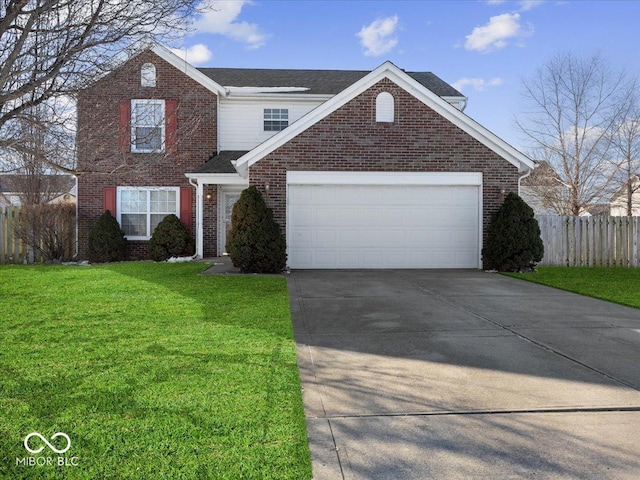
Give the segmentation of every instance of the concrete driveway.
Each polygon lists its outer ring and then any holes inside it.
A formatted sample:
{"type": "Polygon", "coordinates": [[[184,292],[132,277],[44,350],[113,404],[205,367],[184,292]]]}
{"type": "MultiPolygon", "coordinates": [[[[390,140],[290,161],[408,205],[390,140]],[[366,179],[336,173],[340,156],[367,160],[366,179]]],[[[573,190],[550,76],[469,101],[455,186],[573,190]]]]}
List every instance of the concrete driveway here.
{"type": "Polygon", "coordinates": [[[387,270],[383,271],[293,271],[288,280],[314,475],[315,480],[352,479],[445,479],[469,478],[640,479],[640,311],[481,271],[421,270],[387,270]]]}

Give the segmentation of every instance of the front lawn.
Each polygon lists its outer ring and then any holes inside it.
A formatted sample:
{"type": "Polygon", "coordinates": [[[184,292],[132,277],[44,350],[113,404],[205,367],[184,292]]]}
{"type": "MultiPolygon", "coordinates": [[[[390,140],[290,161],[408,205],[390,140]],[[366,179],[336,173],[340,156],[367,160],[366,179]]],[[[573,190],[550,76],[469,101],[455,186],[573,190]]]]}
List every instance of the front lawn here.
{"type": "Polygon", "coordinates": [[[530,281],[593,297],[633,307],[640,308],[640,269],[628,268],[565,267],[540,266],[535,273],[513,274],[508,275],[530,281]]]}
{"type": "Polygon", "coordinates": [[[206,265],[193,263],[164,264],[134,262],[90,267],[40,266],[0,266],[0,478],[75,479],[308,479],[312,477],[285,279],[277,277],[237,276],[198,276],[206,265]],[[45,448],[39,453],[29,454],[22,442],[30,432],[38,432],[60,451],[68,444],[63,437],[51,438],[57,432],[68,434],[72,447],[62,455],[54,452],[37,436],[28,440],[30,449],[45,448]]]}

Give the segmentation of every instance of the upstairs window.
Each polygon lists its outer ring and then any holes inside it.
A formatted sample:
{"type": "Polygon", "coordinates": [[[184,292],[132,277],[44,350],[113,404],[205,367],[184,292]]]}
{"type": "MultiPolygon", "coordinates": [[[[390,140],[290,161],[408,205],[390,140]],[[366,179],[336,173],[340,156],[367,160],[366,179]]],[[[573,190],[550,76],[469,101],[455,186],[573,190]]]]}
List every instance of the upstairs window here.
{"type": "Polygon", "coordinates": [[[164,152],[165,144],[165,100],[131,100],[131,151],[135,153],[153,153],[164,152]]]}
{"type": "Polygon", "coordinates": [[[141,87],[156,87],[156,69],[154,65],[150,63],[144,63],[141,68],[141,87]]]}
{"type": "Polygon", "coordinates": [[[288,127],[289,123],[289,116],[288,109],[264,109],[264,131],[280,131],[288,127]]]}
{"type": "Polygon", "coordinates": [[[390,93],[386,92],[381,92],[376,98],[376,122],[393,123],[394,121],[394,97],[390,93]]]}

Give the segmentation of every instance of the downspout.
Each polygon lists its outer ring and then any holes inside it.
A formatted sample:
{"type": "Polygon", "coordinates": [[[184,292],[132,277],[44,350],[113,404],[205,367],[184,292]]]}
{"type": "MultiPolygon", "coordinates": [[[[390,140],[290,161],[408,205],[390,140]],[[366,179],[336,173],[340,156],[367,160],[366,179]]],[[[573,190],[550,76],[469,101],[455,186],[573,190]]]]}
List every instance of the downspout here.
{"type": "Polygon", "coordinates": [[[79,207],[78,209],[79,202],[79,198],[78,175],[72,175],[75,180],[75,194],[76,198],[75,205],[75,238],[74,255],[75,261],[78,261],[79,249],[79,207]]]}
{"type": "Polygon", "coordinates": [[[523,175],[518,178],[518,194],[520,197],[521,189],[521,181],[526,178],[532,173],[533,169],[529,170],[528,170],[526,174],[523,175]]]}
{"type": "Polygon", "coordinates": [[[197,181],[194,183],[195,178],[189,178],[189,182],[196,190],[196,247],[195,258],[199,259],[203,259],[203,185],[197,181]]]}

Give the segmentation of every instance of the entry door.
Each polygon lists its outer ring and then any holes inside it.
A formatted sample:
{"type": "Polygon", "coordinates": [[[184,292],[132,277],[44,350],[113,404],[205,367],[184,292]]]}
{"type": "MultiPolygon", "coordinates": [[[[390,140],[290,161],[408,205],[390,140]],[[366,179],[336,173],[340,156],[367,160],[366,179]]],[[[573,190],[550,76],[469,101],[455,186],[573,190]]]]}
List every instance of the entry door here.
{"type": "Polygon", "coordinates": [[[232,224],[231,220],[233,207],[236,202],[239,198],[243,189],[233,188],[226,188],[222,187],[219,196],[220,201],[219,216],[219,226],[218,231],[219,235],[219,250],[223,255],[227,255],[226,248],[226,243],[228,234],[232,228],[232,224]]]}

